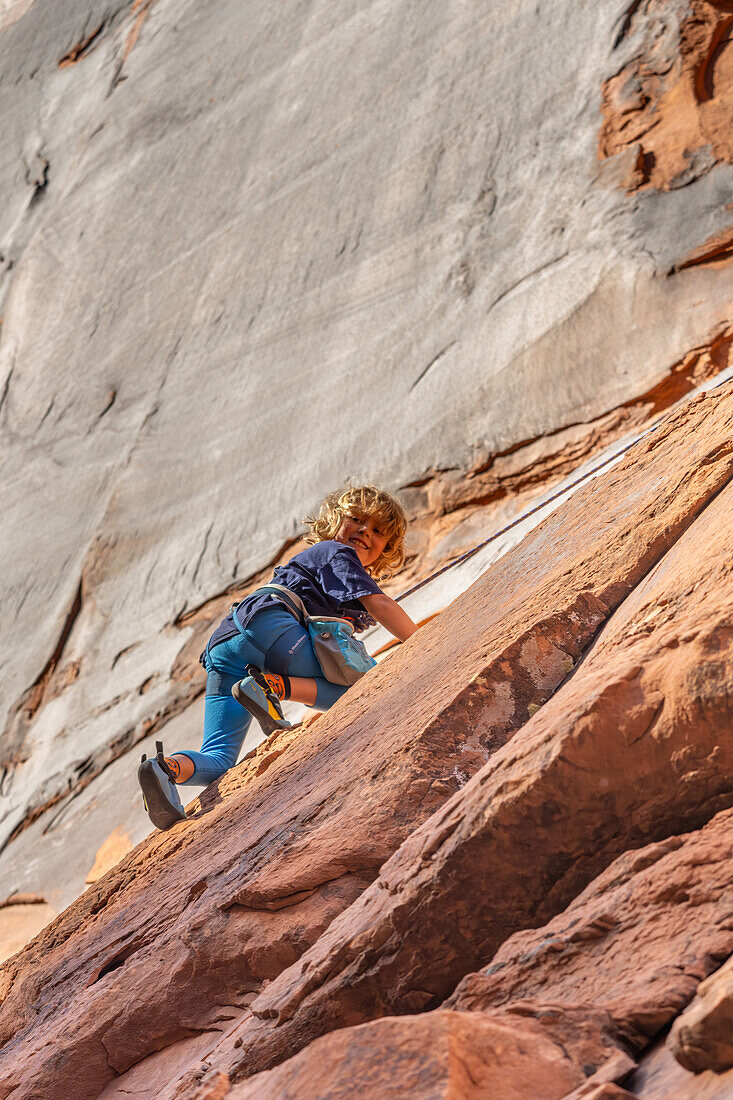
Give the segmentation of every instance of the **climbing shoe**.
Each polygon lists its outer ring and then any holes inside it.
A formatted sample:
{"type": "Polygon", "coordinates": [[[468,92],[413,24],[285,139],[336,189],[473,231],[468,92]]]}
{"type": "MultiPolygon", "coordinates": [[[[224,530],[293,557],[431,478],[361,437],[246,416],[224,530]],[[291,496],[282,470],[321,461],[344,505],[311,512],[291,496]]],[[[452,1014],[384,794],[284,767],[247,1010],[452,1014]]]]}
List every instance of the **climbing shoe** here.
{"type": "Polygon", "coordinates": [[[290,682],[287,676],[261,670],[256,666],[248,664],[247,669],[248,674],[252,676],[258,684],[263,690],[276,697],[279,702],[290,698],[290,682]]]}
{"type": "Polygon", "coordinates": [[[156,757],[148,760],[144,753],[138,769],[138,781],[142,791],[144,806],[152,823],[160,830],[167,830],[180,821],[185,820],[187,816],[181,801],[171,772],[165,760],[162,743],[156,741],[156,757]]]}
{"type": "Polygon", "coordinates": [[[278,697],[271,689],[264,674],[256,666],[248,665],[247,670],[249,675],[232,686],[232,694],[236,701],[250,713],[257,720],[266,736],[270,736],[275,730],[291,728],[291,724],[285,719],[278,697]]]}

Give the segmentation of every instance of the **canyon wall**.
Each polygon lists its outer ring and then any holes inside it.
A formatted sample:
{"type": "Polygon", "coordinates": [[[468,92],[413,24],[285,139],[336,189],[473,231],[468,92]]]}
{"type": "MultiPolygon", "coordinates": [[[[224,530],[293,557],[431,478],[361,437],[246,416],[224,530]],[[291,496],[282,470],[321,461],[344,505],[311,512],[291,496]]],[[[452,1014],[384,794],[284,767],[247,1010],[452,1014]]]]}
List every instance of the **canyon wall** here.
{"type": "Polygon", "coordinates": [[[0,508],[0,729],[0,960],[35,938],[0,971],[0,1097],[141,1096],[472,1095],[719,1100],[730,1093],[730,890],[722,854],[730,844],[729,577],[732,370],[733,6],[725,0],[511,2],[262,0],[3,0],[0,4],[0,508]],[[200,744],[204,682],[197,654],[226,608],[299,547],[302,515],[344,479],[377,480],[401,496],[410,519],[408,567],[388,586],[393,595],[541,504],[542,510],[406,604],[423,628],[330,711],[263,745],[252,730],[240,766],[193,800],[190,820],[167,834],[151,834],[135,782],[136,761],[162,736],[168,749],[200,744]],[[651,961],[634,973],[639,921],[651,961]],[[604,461],[596,479],[577,487],[578,473],[604,461]]]}

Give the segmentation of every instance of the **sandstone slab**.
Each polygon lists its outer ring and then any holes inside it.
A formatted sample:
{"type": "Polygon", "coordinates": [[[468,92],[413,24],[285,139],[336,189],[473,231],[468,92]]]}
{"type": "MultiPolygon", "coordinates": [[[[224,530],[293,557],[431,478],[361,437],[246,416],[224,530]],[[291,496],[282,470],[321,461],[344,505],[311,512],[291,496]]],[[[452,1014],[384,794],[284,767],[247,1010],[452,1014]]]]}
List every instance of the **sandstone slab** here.
{"type": "MultiPolygon", "coordinates": [[[[262,1073],[225,1094],[232,1097],[311,1095],[342,1095],[350,1086],[356,1095],[389,1095],[390,1082],[405,1095],[465,1095],[459,1082],[452,1079],[435,1033],[444,1038],[437,1022],[447,1018],[446,1009],[457,1011],[460,1021],[450,1035],[470,1036],[474,1013],[480,1042],[479,1072],[464,1054],[458,1058],[458,1069],[468,1063],[473,1087],[501,1095],[538,1096],[544,1086],[555,1096],[558,1084],[547,1071],[538,1034],[561,1042],[575,1067],[584,1070],[566,1100],[618,1100],[636,1095],[612,1082],[627,1079],[635,1065],[626,1052],[641,1052],[688,1000],[700,977],[733,948],[733,870],[729,856],[733,839],[733,811],[725,811],[699,831],[624,854],[602,873],[561,915],[542,928],[513,935],[483,972],[465,977],[440,1011],[349,1028],[318,1040],[277,1069],[262,1073]],[[490,1025],[507,1026],[522,1050],[530,1050],[544,1083],[541,1087],[509,1048],[490,1041],[490,1025]],[[413,1050],[422,1074],[414,1086],[402,1060],[408,1060],[413,1050]],[[501,1061],[502,1084],[491,1078],[495,1058],[501,1061]],[[590,1034],[605,1036],[605,1046],[591,1049],[590,1034]]],[[[705,1088],[695,1086],[689,1097],[707,1096],[705,1088]]]]}
{"type": "Polygon", "coordinates": [[[581,1011],[560,1016],[549,1011],[536,1013],[518,1008],[516,1013],[470,1013],[437,1011],[420,1016],[384,1020],[336,1032],[320,1039],[280,1067],[255,1076],[252,1080],[233,1087],[225,1094],[229,1100],[291,1100],[301,1097],[327,1097],[331,1100],[383,1097],[387,1100],[445,1100],[452,1097],[473,1100],[494,1096],[509,1100],[562,1100],[586,1082],[596,1064],[614,1058],[618,1051],[608,1019],[599,1014],[594,1017],[581,1011]]]}
{"type": "Polygon", "coordinates": [[[608,157],[628,148],[634,155],[626,183],[630,191],[646,187],[668,190],[678,188],[707,173],[716,163],[733,161],[729,130],[731,103],[733,96],[733,56],[730,39],[730,10],[726,0],[695,0],[691,3],[660,4],[652,0],[644,0],[630,7],[618,39],[633,56],[603,87],[603,121],[599,141],[600,155],[608,157]]]}
{"type": "Polygon", "coordinates": [[[685,1069],[678,1063],[667,1045],[661,1042],[643,1059],[637,1071],[630,1075],[627,1083],[632,1095],[640,1100],[728,1100],[733,1093],[733,1071],[729,1070],[720,1074],[708,1070],[696,1075],[685,1069]]]}
{"type": "Polygon", "coordinates": [[[677,1060],[686,1069],[698,1074],[709,1069],[718,1074],[733,1069],[733,959],[701,984],[694,1001],[675,1022],[670,1037],[670,1046],[677,1060]]]}
{"type": "Polygon", "coordinates": [[[180,1100],[188,1093],[198,1092],[209,1100],[219,1100],[230,1090],[229,1078],[224,1074],[209,1075],[206,1084],[202,1086],[202,1079],[209,1068],[206,1058],[237,1024],[245,1011],[228,1006],[211,1021],[211,1029],[180,1040],[151,1055],[111,1081],[98,1095],[98,1100],[158,1100],[180,1100]]]}
{"type": "Polygon", "coordinates": [[[733,950],[733,870],[729,856],[733,842],[733,811],[722,812],[700,831],[668,839],[621,855],[557,917],[542,928],[518,933],[504,942],[485,971],[464,977],[444,1006],[481,1012],[520,1000],[546,999],[555,1004],[585,1004],[607,1011],[633,1050],[639,1053],[688,1005],[701,979],[711,973],[733,950]]]}
{"type": "Polygon", "coordinates": [[[381,871],[378,879],[297,964],[283,973],[253,1003],[253,1020],[243,1025],[243,1044],[234,1073],[245,1075],[276,1062],[325,1031],[389,1013],[414,1011],[443,999],[461,976],[487,960],[512,932],[550,918],[624,849],[696,826],[733,801],[729,703],[731,663],[729,622],[733,607],[733,580],[726,548],[732,533],[733,489],[725,489],[623,604],[575,675],[445,808],[416,831],[381,871]]]}
{"type": "Polygon", "coordinates": [[[606,1083],[587,1089],[583,1089],[570,1095],[566,1100],[633,1100],[633,1096],[625,1089],[613,1083],[606,1083]]]}

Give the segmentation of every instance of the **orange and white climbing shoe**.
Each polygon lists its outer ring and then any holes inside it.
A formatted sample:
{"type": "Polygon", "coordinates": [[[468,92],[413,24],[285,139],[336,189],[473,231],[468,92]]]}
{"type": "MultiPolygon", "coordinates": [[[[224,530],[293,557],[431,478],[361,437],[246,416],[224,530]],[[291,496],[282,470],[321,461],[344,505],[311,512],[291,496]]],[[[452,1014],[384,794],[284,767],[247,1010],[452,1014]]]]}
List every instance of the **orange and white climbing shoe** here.
{"type": "Polygon", "coordinates": [[[266,736],[270,736],[275,730],[291,728],[291,724],[284,717],[280,701],[266,678],[265,674],[255,666],[249,664],[247,668],[249,675],[233,685],[231,690],[234,698],[257,720],[266,736]]]}

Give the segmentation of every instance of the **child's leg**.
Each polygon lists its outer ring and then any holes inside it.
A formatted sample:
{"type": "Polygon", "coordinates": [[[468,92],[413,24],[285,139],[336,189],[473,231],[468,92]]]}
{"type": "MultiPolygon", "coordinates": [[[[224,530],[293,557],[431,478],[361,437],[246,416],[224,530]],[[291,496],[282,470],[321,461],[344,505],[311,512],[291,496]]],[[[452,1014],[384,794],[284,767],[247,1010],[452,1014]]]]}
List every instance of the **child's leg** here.
{"type": "Polygon", "coordinates": [[[348,686],[335,684],[323,678],[322,671],[319,676],[306,677],[290,676],[291,690],[290,698],[320,711],[326,711],[348,690],[348,686]]]}
{"type": "Polygon", "coordinates": [[[288,699],[302,703],[310,707],[314,707],[317,697],[317,686],[315,678],[294,677],[288,677],[289,689],[288,699]]]}
{"type": "Polygon", "coordinates": [[[200,751],[180,750],[168,759],[178,765],[176,783],[207,786],[235,764],[251,721],[251,715],[238,704],[231,694],[231,688],[246,672],[246,664],[262,659],[262,652],[244,638],[237,637],[221,643],[209,652],[206,659],[207,675],[203,742],[200,751]]]}
{"type": "MultiPolygon", "coordinates": [[[[225,682],[216,673],[215,692],[209,692],[207,683],[207,692],[205,700],[204,729],[203,742],[200,751],[182,750],[175,754],[173,759],[180,762],[180,775],[176,777],[176,782],[182,784],[207,785],[222,775],[235,764],[251,721],[251,715],[241,707],[231,695],[231,687],[241,677],[227,677],[225,682]]],[[[213,677],[210,672],[207,681],[213,677]]]]}

